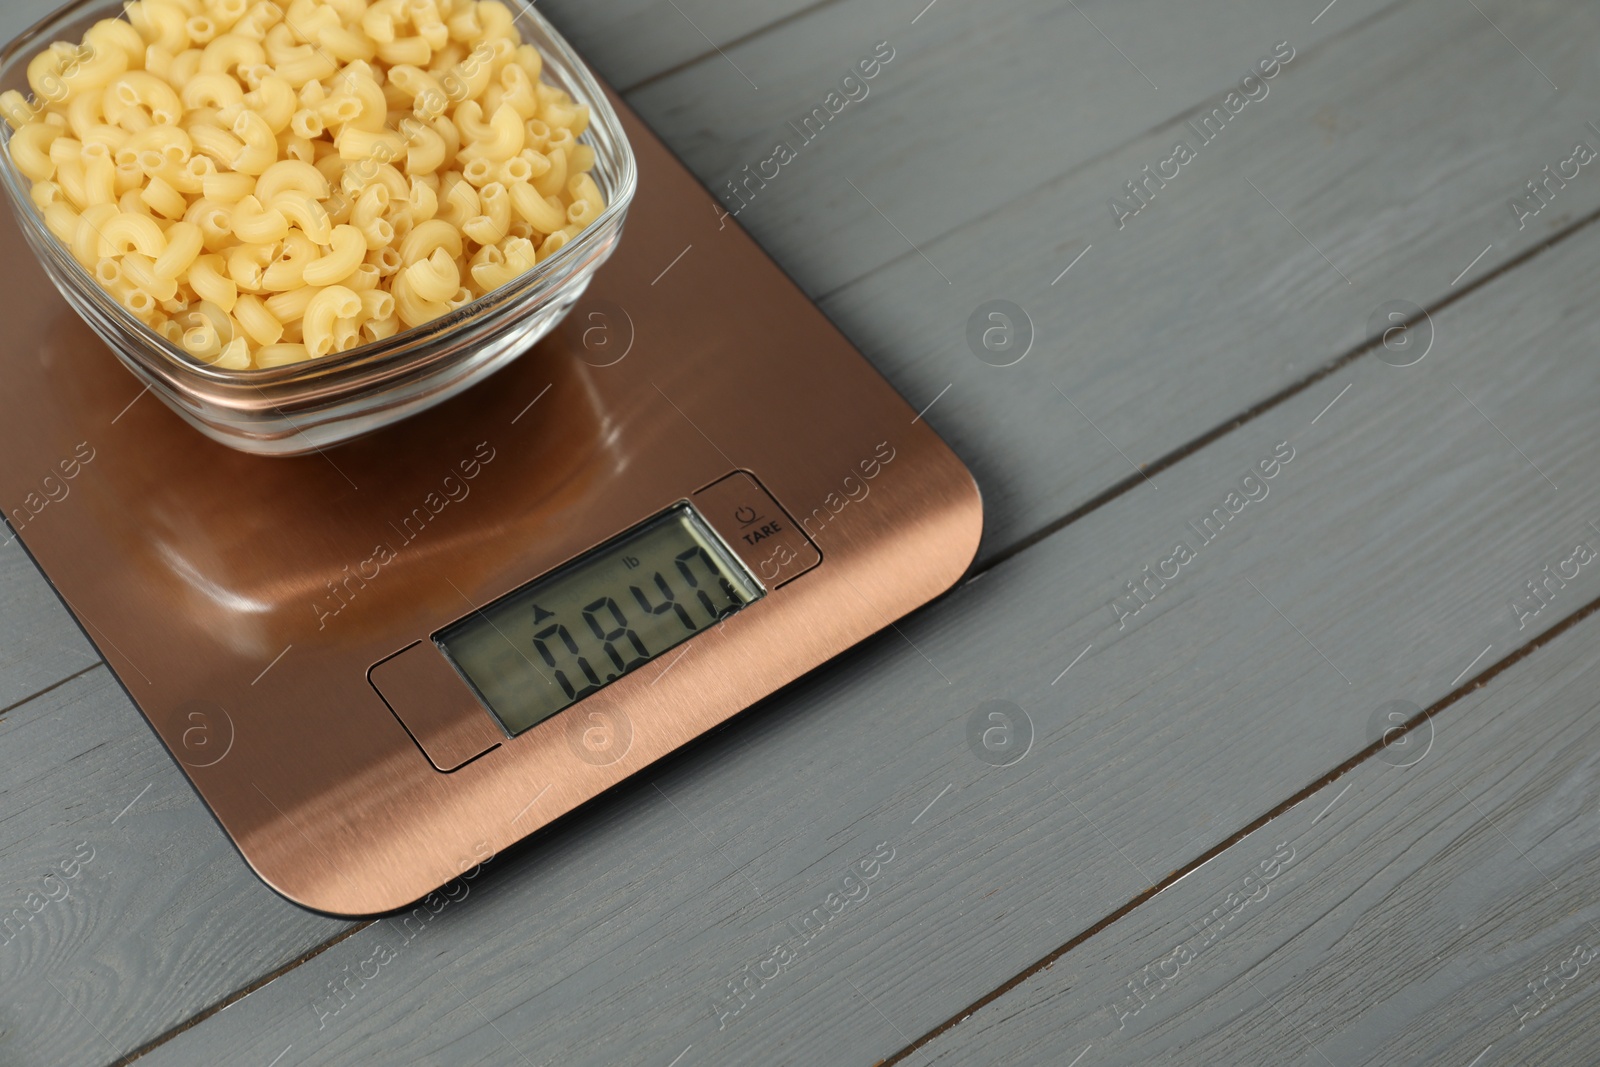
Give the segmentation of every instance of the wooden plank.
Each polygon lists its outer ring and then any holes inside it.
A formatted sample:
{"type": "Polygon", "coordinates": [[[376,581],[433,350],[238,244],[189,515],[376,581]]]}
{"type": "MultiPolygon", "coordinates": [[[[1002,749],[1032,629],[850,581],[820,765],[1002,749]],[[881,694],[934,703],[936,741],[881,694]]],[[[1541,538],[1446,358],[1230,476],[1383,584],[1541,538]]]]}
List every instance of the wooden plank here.
{"type": "Polygon", "coordinates": [[[1591,1063],[1600,1014],[1600,904],[1591,890],[1600,878],[1600,849],[1591,815],[1600,797],[1599,620],[1590,618],[1407,737],[1320,790],[904,1060],[915,1064],[1064,1063],[1086,1050],[1084,1067],[1163,1062],[1399,1064],[1591,1063]]]}
{"type": "Polygon", "coordinates": [[[1515,649],[1600,593],[1600,566],[1583,569],[1536,612],[1518,616],[1507,605],[1593,530],[1600,489],[1583,477],[1597,439],[1592,413],[1600,392],[1588,367],[1600,324],[1588,287],[1600,249],[1571,239],[1436,317],[1439,352],[1403,370],[1371,358],[1262,414],[1162,474],[996,568],[924,612],[508,855],[418,930],[390,921],[369,927],[150,1054],[151,1063],[206,1062],[226,1050],[266,1062],[286,1048],[325,1064],[493,1057],[596,1063],[736,1062],[779,1055],[793,1062],[867,1062],[890,1054],[1018,971],[1366,746],[1372,709],[1397,698],[1427,705],[1454,689],[1486,648],[1515,649]],[[1031,716],[1033,743],[1013,766],[993,766],[969,738],[990,726],[991,701],[1012,701],[1031,716]],[[1117,598],[1184,540],[1194,555],[1137,615],[1118,622],[1117,598]],[[1187,524],[1209,518],[1221,530],[1206,541],[1187,524]]]}
{"type": "MultiPolygon", "coordinates": [[[[800,16],[729,51],[727,60],[714,54],[630,94],[630,101],[732,210],[749,201],[739,217],[812,294],[825,293],[1121,145],[1226,91],[1281,39],[1294,38],[1300,48],[1326,38],[1395,0],[1363,0],[1315,25],[1264,0],[1245,3],[1208,0],[1175,11],[1152,0],[1071,4],[1056,0],[1015,0],[1007,4],[936,5],[913,25],[911,15],[864,0],[845,0],[800,16]],[[743,184],[781,141],[796,157],[764,169],[772,181],[743,184]],[[864,86],[842,84],[863,60],[887,59],[864,86]],[[739,83],[733,63],[760,85],[759,93],[739,83]],[[1118,40],[1139,59],[1133,62],[1118,54],[1118,40]],[[1139,70],[1158,76],[1158,90],[1139,70]]],[[[1091,195],[1096,212],[1120,181],[1091,195]]]]}
{"type": "MultiPolygon", "coordinates": [[[[812,294],[826,293],[912,250],[1114,151],[1125,151],[1147,130],[1156,137],[1110,180],[1057,196],[1045,218],[1051,237],[1086,225],[1100,235],[1110,219],[1105,202],[1145,165],[1164,157],[1202,100],[1216,106],[1282,40],[1299,52],[1253,114],[1247,107],[1223,144],[1268,125],[1279,136],[1304,124],[1321,107],[1343,103],[1303,83],[1299,66],[1324,41],[1383,22],[1396,34],[1409,4],[1386,0],[1344,0],[1313,26],[1303,11],[1261,1],[1204,0],[1175,9],[1156,0],[1067,2],[1052,0],[933,6],[919,22],[868,0],[842,0],[772,28],[727,53],[762,88],[738,91],[727,61],[714,54],[630,94],[630,101],[719,196],[787,140],[795,155],[766,186],[752,183],[741,219],[812,294]],[[858,103],[832,104],[838,115],[807,130],[802,123],[882,41],[894,52],[858,103]],[[882,207],[903,238],[873,209],[882,207]]],[[[1473,13],[1499,49],[1442,3],[1429,2],[1433,35],[1470,41],[1475,63],[1495,63],[1504,39],[1473,13]]],[[[1518,38],[1560,76],[1581,74],[1581,52],[1531,25],[1518,25],[1518,38]]],[[[1325,113],[1313,144],[1334,148],[1356,125],[1325,113]]],[[[1529,21],[1557,19],[1570,31],[1583,23],[1576,12],[1545,9],[1529,21]]],[[[948,273],[967,252],[951,249],[933,260],[948,273]]],[[[1410,86],[1390,80],[1385,98],[1406,101],[1410,86]]],[[[1429,124],[1458,113],[1455,105],[1428,116],[1429,124]]],[[[1532,90],[1519,71],[1510,91],[1532,90]]],[[[1235,182],[1242,149],[1231,147],[1235,182]]],[[[943,281],[923,262],[929,285],[943,281]]],[[[1534,71],[1525,74],[1554,96],[1534,71]]],[[[1484,11],[1505,13],[1502,0],[1484,11]]],[[[1346,97],[1355,86],[1337,81],[1346,97]]]]}
{"type": "Polygon", "coordinates": [[[713,0],[612,0],[604,5],[580,0],[540,0],[537,7],[585,57],[590,65],[623,93],[641,83],[699,59],[716,58],[724,76],[724,92],[755,92],[736,67],[718,51],[734,47],[736,42],[755,35],[774,22],[791,17],[828,0],[757,0],[734,4],[713,0]]]}
{"type": "Polygon", "coordinates": [[[1520,232],[1507,199],[1545,165],[1556,165],[1587,132],[1584,101],[1600,90],[1589,56],[1595,29],[1579,7],[1479,3],[1566,91],[1558,95],[1473,6],[1430,0],[1389,7],[1343,0],[1313,27],[1301,9],[1241,3],[1078,5],[1162,86],[1153,92],[1070,5],[1034,0],[1002,7],[939,4],[915,27],[893,26],[875,4],[843,4],[787,25],[731,53],[767,79],[760,94],[718,92],[700,65],[633,94],[633,101],[713,189],[758,158],[870,43],[886,38],[898,51],[856,114],[848,108],[739,217],[918,409],[938,399],[926,416],[972,466],[989,502],[984,558],[1032,535],[1147,464],[1173,452],[1360,344],[1373,311],[1397,298],[1432,307],[1600,205],[1600,185],[1587,170],[1520,232]],[[1144,168],[1169,157],[1200,103],[1218,107],[1247,68],[1288,39],[1297,57],[1121,231],[1107,205],[1144,168]],[[1015,367],[986,366],[969,347],[968,323],[982,303],[1010,300],[1033,320],[1034,350],[1015,367]],[[962,150],[966,129],[994,130],[984,150],[962,150]],[[1060,414],[1057,386],[1082,410],[1060,414]],[[1418,64],[1417,41],[1442,43],[1418,64]]]}
{"type": "Polygon", "coordinates": [[[101,661],[61,603],[7,527],[0,528],[0,577],[0,670],[0,715],[38,693],[101,661]]]}
{"type": "Polygon", "coordinates": [[[0,1058],[7,1063],[107,1063],[190,1017],[218,994],[290,962],[300,951],[336,933],[345,925],[300,909],[277,897],[250,873],[107,669],[102,666],[26,704],[0,721],[0,959],[0,1058]]]}

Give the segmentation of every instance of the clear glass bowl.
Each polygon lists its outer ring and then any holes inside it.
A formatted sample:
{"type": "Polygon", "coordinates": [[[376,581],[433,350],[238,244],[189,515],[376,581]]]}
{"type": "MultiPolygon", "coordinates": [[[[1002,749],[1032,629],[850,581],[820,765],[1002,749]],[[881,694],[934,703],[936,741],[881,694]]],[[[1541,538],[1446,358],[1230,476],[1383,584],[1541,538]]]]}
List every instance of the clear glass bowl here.
{"type": "MultiPolygon", "coordinates": [[[[185,420],[211,438],[238,450],[265,455],[297,455],[349,440],[440,403],[514,360],[553,328],[577,300],[616,245],[637,183],[636,163],[617,116],[598,82],[572,48],[526,0],[504,0],[517,16],[517,29],[545,56],[543,78],[591,109],[591,124],[580,140],[595,149],[593,178],[607,200],[608,208],[558,253],[518,279],[438,320],[341,354],[276,368],[235,371],[204,364],[143,324],[104,290],[45,226],[30,198],[31,184],[10,158],[10,127],[0,120],[6,151],[0,153],[0,175],[24,235],[57,289],[130,371],[185,420]]],[[[76,43],[97,20],[121,16],[121,0],[78,0],[32,28],[0,51],[0,92],[14,88],[29,95],[25,69],[30,59],[59,39],[76,43]]]]}

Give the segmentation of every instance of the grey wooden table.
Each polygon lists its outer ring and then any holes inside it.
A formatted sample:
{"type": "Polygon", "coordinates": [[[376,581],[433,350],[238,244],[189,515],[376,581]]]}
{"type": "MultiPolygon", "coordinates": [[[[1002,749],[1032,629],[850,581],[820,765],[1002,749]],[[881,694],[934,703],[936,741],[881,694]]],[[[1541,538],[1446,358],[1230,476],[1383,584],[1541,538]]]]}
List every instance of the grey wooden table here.
{"type": "MultiPolygon", "coordinates": [[[[545,0],[542,7],[713,190],[762,159],[865,58],[893,56],[738,218],[963,456],[985,489],[988,532],[972,575],[938,603],[807,678],[486,868],[464,899],[410,921],[338,922],[289,906],[253,878],[19,547],[0,548],[0,913],[49,897],[0,929],[0,1061],[9,1064],[728,1064],[1008,1063],[1591,1064],[1600,1061],[1600,618],[1600,460],[1597,278],[1600,9],[1571,0],[1008,0],[597,0],[545,0]],[[968,318],[995,299],[1015,304],[1032,350],[1013,366],[968,345],[968,318]],[[983,759],[967,743],[969,717],[986,700],[1016,705],[1020,758],[983,759]],[[842,879],[870,855],[875,876],[837,910],[842,879]]],[[[0,13],[0,37],[44,14],[51,0],[11,0],[0,13]]]]}

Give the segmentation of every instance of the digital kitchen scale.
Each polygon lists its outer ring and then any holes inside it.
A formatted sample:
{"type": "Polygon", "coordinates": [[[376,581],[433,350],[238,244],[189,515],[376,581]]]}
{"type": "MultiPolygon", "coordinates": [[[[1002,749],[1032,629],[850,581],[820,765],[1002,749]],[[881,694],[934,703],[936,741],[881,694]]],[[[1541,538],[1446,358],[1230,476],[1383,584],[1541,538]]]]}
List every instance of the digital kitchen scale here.
{"type": "Polygon", "coordinates": [[[618,252],[556,332],[506,369],[437,408],[345,446],[294,459],[252,457],[210,442],[149,396],[53,290],[7,212],[0,221],[0,278],[10,316],[0,346],[0,499],[17,534],[257,874],[286,898],[329,914],[366,916],[409,904],[950,588],[975,556],[982,523],[978,489],[960,461],[632,114],[618,103],[639,164],[639,188],[618,252]]]}

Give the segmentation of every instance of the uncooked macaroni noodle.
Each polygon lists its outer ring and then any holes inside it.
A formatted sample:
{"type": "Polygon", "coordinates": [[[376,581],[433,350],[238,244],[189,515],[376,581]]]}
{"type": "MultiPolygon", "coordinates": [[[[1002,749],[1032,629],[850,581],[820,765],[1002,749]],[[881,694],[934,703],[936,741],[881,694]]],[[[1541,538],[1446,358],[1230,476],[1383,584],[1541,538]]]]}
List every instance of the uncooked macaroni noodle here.
{"type": "Polygon", "coordinates": [[[11,126],[10,153],[49,229],[110,294],[142,322],[195,358],[228,369],[278,366],[339,353],[439,318],[516,279],[558,251],[603,212],[605,201],[591,174],[595,152],[580,142],[590,111],[541,79],[542,55],[520,39],[511,10],[498,0],[136,0],[126,5],[127,20],[101,20],[78,45],[57,41],[31,61],[26,74],[34,95],[0,94],[0,111],[11,126]]]}

